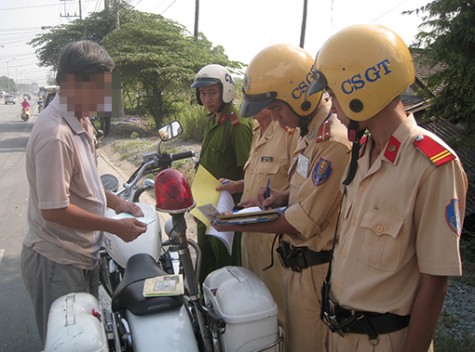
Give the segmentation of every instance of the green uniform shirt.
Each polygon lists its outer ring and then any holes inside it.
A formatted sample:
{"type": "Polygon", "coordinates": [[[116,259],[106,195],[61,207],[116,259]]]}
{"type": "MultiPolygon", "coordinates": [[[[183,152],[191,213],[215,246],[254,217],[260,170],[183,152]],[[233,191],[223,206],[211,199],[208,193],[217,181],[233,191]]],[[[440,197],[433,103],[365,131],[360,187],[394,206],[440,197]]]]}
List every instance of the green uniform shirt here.
{"type": "MultiPolygon", "coordinates": [[[[239,117],[233,104],[228,104],[218,122],[213,113],[207,119],[201,151],[200,164],[204,167],[216,178],[226,178],[232,180],[242,180],[244,175],[243,168],[248,158],[252,139],[252,120],[239,117]]],[[[230,255],[221,240],[205,234],[205,227],[203,223],[199,222],[197,227],[198,243],[200,247],[202,256],[200,275],[201,284],[209,273],[219,268],[229,265],[241,265],[241,233],[236,232],[234,236],[232,254],[230,255]]],[[[241,194],[232,195],[236,204],[240,200],[241,194]]]]}
{"type": "Polygon", "coordinates": [[[252,120],[239,117],[236,109],[233,104],[229,104],[226,108],[219,121],[215,121],[214,114],[211,114],[206,122],[206,126],[201,150],[200,163],[206,169],[216,178],[226,178],[232,180],[242,180],[244,175],[243,167],[248,159],[252,138],[252,120]]]}

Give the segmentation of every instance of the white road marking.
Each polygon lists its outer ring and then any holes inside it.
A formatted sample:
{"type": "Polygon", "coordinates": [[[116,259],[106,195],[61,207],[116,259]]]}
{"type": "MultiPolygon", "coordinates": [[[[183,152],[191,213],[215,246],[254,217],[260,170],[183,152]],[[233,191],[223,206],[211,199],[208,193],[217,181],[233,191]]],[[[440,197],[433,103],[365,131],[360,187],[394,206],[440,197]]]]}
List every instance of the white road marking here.
{"type": "Polygon", "coordinates": [[[3,258],[3,255],[5,251],[4,249],[0,249],[0,266],[3,258]]]}

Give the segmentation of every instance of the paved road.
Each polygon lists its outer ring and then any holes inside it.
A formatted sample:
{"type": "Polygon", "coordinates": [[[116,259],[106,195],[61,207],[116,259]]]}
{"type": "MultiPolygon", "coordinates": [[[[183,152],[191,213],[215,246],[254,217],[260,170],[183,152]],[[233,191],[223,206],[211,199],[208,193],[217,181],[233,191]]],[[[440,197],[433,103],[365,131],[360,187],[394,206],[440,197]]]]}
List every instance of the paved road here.
{"type": "Polygon", "coordinates": [[[27,228],[26,221],[28,189],[24,165],[25,160],[24,152],[35,118],[35,114],[27,124],[20,119],[20,105],[3,105],[3,100],[0,104],[0,308],[0,351],[9,352],[21,352],[40,351],[42,347],[38,335],[30,301],[24,287],[20,272],[20,256],[22,240],[27,228]]]}

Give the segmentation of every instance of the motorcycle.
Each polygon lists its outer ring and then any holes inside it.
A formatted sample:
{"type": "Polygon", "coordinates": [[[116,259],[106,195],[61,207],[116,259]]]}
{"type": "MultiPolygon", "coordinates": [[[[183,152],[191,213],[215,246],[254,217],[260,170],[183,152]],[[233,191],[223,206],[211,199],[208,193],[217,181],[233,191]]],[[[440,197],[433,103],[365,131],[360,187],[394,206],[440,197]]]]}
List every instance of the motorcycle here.
{"type": "Polygon", "coordinates": [[[21,119],[25,122],[27,122],[28,121],[30,116],[30,112],[28,108],[23,107],[21,113],[21,119]]]}
{"type": "MultiPolygon", "coordinates": [[[[49,317],[45,351],[138,351],[196,351],[217,352],[277,351],[282,349],[282,334],[277,321],[277,307],[268,289],[252,272],[244,268],[229,266],[216,270],[206,277],[201,290],[198,277],[201,255],[198,244],[188,237],[185,214],[195,206],[190,187],[183,174],[171,167],[173,161],[191,157],[195,154],[191,152],[175,154],[160,153],[160,141],[158,152],[144,155],[142,164],[124,184],[122,189],[118,190],[118,179],[111,175],[102,175],[104,186],[125,199],[137,202],[144,214],[143,221],[148,223],[147,232],[128,244],[112,234],[104,233],[104,248],[100,253],[101,283],[104,289],[112,298],[109,306],[102,308],[95,297],[87,293],[72,293],[59,298],[52,304],[49,317]],[[183,290],[173,295],[167,294],[149,297],[144,297],[145,280],[166,279],[170,277],[183,278],[183,290]],[[140,194],[154,188],[156,207],[140,202],[140,194]],[[163,241],[157,211],[169,214],[163,228],[169,239],[163,241]],[[145,174],[158,172],[154,180],[147,179],[139,186],[139,181],[145,174]]],[[[177,120],[159,130],[161,142],[174,138],[184,131],[177,120]]],[[[111,210],[108,216],[121,216],[111,210]]]]}

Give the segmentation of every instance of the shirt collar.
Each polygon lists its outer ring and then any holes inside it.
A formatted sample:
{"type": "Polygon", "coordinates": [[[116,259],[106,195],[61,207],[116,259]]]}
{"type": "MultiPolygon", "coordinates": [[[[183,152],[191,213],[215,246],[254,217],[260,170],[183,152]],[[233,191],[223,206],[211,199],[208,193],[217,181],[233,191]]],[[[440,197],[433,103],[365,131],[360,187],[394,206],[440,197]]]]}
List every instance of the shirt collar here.
{"type": "Polygon", "coordinates": [[[71,129],[74,133],[78,134],[86,132],[82,125],[80,121],[77,117],[76,118],[72,112],[67,112],[65,107],[60,105],[60,93],[58,92],[53,99],[50,104],[52,109],[54,109],[61,116],[71,129]]]}

